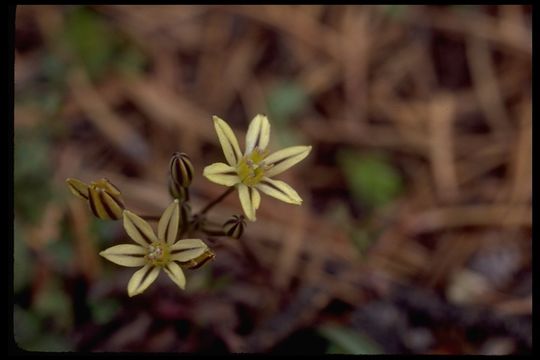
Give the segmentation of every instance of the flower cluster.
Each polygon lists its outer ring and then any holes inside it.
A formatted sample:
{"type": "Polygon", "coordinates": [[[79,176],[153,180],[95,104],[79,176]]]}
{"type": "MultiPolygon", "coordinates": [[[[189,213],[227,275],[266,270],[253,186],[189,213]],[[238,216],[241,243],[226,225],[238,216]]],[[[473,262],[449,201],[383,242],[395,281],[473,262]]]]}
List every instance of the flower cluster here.
{"type": "Polygon", "coordinates": [[[260,205],[260,192],[291,204],[300,205],[302,200],[295,190],[285,182],[273,178],[308,156],[312,146],[293,146],[271,153],[267,150],[270,136],[270,123],[265,115],[256,115],[251,122],[246,135],[245,152],[241,152],[238,142],[230,126],[217,116],[213,117],[215,129],[227,163],[214,163],[204,168],[203,175],[211,181],[229,187],[225,193],[207,205],[199,213],[192,214],[189,196],[189,188],[193,181],[194,168],[187,154],[175,151],[170,160],[169,169],[168,189],[173,200],[159,218],[156,233],[147,221],[158,217],[142,217],[127,209],[120,190],[107,179],[103,178],[87,184],[80,180],[72,178],[66,179],[69,190],[77,197],[86,201],[93,215],[102,220],[122,220],[124,230],[135,243],[116,245],[100,252],[101,256],[118,265],[129,267],[141,267],[131,277],[127,288],[129,297],[141,294],[154,282],[162,269],[179,288],[184,289],[186,285],[184,269],[197,269],[215,257],[214,252],[196,235],[201,233],[208,236],[226,236],[233,239],[240,239],[246,227],[245,217],[251,221],[256,221],[256,211],[260,205]],[[234,215],[217,230],[209,228],[212,222],[207,219],[207,211],[221,201],[234,189],[238,190],[241,206],[245,215],[234,215]]]}

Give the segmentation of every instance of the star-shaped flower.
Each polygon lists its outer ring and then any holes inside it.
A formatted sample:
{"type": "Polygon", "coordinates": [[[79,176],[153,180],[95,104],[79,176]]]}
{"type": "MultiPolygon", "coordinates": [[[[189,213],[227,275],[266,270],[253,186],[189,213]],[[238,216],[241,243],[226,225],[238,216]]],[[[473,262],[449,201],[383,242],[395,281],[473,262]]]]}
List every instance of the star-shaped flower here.
{"type": "Polygon", "coordinates": [[[249,126],[246,136],[245,152],[242,154],[236,137],[228,124],[217,116],[213,116],[214,126],[228,164],[222,163],[215,163],[208,166],[204,169],[203,175],[213,182],[227,186],[236,186],[238,190],[240,201],[244,212],[247,218],[253,222],[256,218],[255,213],[260,204],[260,196],[259,191],[285,202],[293,204],[300,205],[302,200],[295,190],[285,182],[271,178],[281,173],[305,158],[311,150],[311,146],[292,146],[270,154],[267,150],[270,134],[270,125],[266,116],[258,114],[254,117],[249,126]]]}
{"type": "Polygon", "coordinates": [[[193,266],[194,261],[198,263],[203,258],[212,258],[213,254],[205,243],[199,239],[182,239],[177,241],[177,235],[181,226],[179,201],[175,199],[166,209],[159,220],[157,237],[149,224],[140,217],[128,210],[123,211],[123,223],[125,231],[137,244],[127,244],[117,245],[100,252],[101,256],[116,264],[128,267],[143,267],[134,273],[128,284],[128,293],[130,297],[140,294],[153,283],[163,269],[173,282],[183,289],[185,288],[186,280],[182,269],[178,263],[185,265],[189,268],[193,266]]]}

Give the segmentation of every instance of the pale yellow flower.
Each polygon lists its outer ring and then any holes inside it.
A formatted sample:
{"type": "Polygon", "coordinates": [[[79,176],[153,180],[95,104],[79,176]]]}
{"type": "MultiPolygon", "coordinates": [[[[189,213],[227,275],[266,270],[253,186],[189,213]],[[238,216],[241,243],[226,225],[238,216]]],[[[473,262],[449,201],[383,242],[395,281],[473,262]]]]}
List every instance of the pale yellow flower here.
{"type": "Polygon", "coordinates": [[[179,229],[181,225],[179,201],[175,199],[164,212],[159,220],[157,236],[149,224],[140,217],[128,210],[123,211],[123,223],[125,231],[137,244],[124,244],[111,247],[101,252],[100,255],[117,264],[128,267],[143,267],[134,273],[128,284],[128,293],[130,297],[140,294],[151,285],[163,269],[175,284],[184,290],[186,281],[183,271],[179,264],[192,266],[193,261],[199,259],[204,256],[213,257],[212,253],[204,242],[199,239],[188,239],[176,240],[179,229]]]}
{"type": "Polygon", "coordinates": [[[259,191],[285,202],[293,204],[300,205],[302,200],[295,190],[285,182],[271,178],[281,173],[305,158],[311,150],[311,146],[295,146],[286,148],[270,154],[267,149],[270,135],[270,123],[265,115],[256,115],[250,123],[246,137],[244,155],[240,150],[237,139],[229,125],[217,116],[213,116],[214,126],[228,164],[222,163],[215,163],[205,167],[203,175],[211,181],[221,185],[237,187],[241,204],[246,217],[253,222],[256,218],[255,213],[260,204],[260,196],[259,191]]]}

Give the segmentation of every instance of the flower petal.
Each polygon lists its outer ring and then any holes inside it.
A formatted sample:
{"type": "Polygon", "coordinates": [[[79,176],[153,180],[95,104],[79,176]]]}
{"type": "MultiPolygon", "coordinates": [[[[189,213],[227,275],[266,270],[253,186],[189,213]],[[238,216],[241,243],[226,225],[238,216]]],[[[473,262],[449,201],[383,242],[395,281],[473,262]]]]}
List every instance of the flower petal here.
{"type": "Polygon", "coordinates": [[[135,272],[131,278],[128,284],[128,295],[131,297],[139,294],[146,290],[151,284],[155,281],[159,274],[159,268],[148,264],[141,269],[135,272]]]}
{"type": "Polygon", "coordinates": [[[174,283],[178,285],[181,289],[185,289],[186,281],[186,280],[185,276],[180,266],[174,262],[170,262],[164,267],[163,268],[164,270],[174,283]]]}
{"type": "Polygon", "coordinates": [[[177,242],[170,247],[171,255],[171,259],[174,261],[185,262],[191,260],[200,256],[207,250],[208,246],[204,242],[199,239],[182,239],[177,242]]]}
{"type": "Polygon", "coordinates": [[[125,207],[120,198],[112,195],[105,191],[99,192],[102,205],[107,214],[109,218],[117,220],[122,218],[123,212],[125,207]]]}
{"type": "Polygon", "coordinates": [[[258,189],[268,195],[285,202],[298,205],[302,204],[302,200],[295,190],[293,188],[283,181],[270,179],[265,177],[257,186],[258,189]]]}
{"type": "Polygon", "coordinates": [[[230,165],[235,166],[238,162],[242,156],[236,137],[233,132],[229,125],[223,120],[216,116],[213,116],[214,126],[224,153],[226,159],[230,165]]]}
{"type": "Polygon", "coordinates": [[[260,195],[257,190],[253,187],[248,187],[243,184],[238,184],[238,189],[240,201],[244,212],[246,216],[250,221],[256,221],[255,210],[259,207],[260,203],[260,195]]]}
{"type": "Polygon", "coordinates": [[[88,192],[89,186],[85,183],[77,179],[73,178],[68,178],[67,177],[66,182],[71,193],[79,198],[87,200],[89,195],[88,196],[88,192]]]}
{"type": "Polygon", "coordinates": [[[207,246],[202,240],[198,239],[182,239],[178,241],[175,244],[170,247],[171,252],[177,251],[180,250],[188,250],[196,248],[206,248],[207,246]]]}
{"type": "Polygon", "coordinates": [[[89,189],[89,198],[88,198],[91,211],[97,218],[106,220],[110,219],[114,219],[114,214],[111,209],[105,207],[103,198],[104,190],[100,188],[92,187],[92,185],[89,189]]]}
{"type": "Polygon", "coordinates": [[[251,189],[252,201],[254,209],[256,210],[259,208],[261,199],[260,194],[255,187],[252,187],[251,189]]]}
{"type": "Polygon", "coordinates": [[[174,244],[179,230],[180,216],[180,211],[179,202],[176,198],[167,208],[163,213],[159,221],[158,226],[158,239],[165,241],[170,245],[174,244]]]}
{"type": "Polygon", "coordinates": [[[119,189],[106,178],[102,178],[98,180],[91,183],[94,184],[101,188],[105,189],[105,191],[115,196],[121,196],[121,193],[119,189]]]}
{"type": "Polygon", "coordinates": [[[251,153],[256,146],[262,150],[264,150],[267,146],[269,141],[270,135],[270,124],[266,116],[258,114],[252,120],[249,126],[248,131],[246,135],[246,145],[245,154],[251,153]]]}
{"type": "Polygon", "coordinates": [[[147,250],[139,245],[127,244],[123,244],[121,245],[114,246],[98,253],[103,257],[112,262],[119,265],[129,267],[139,267],[145,265],[145,257],[147,250]]]}
{"type": "Polygon", "coordinates": [[[218,184],[228,186],[232,186],[240,182],[240,178],[238,177],[237,172],[235,168],[224,163],[214,163],[204,168],[203,173],[204,176],[211,181],[218,184]]]}
{"type": "Polygon", "coordinates": [[[124,210],[123,222],[124,228],[128,235],[136,242],[145,247],[152,243],[158,241],[151,227],[145,220],[128,210],[124,210]]]}
{"type": "Polygon", "coordinates": [[[271,177],[281,173],[291,167],[305,158],[310,152],[312,148],[311,146],[293,146],[278,151],[269,155],[265,160],[266,165],[273,165],[270,169],[266,171],[265,176],[271,177]]]}

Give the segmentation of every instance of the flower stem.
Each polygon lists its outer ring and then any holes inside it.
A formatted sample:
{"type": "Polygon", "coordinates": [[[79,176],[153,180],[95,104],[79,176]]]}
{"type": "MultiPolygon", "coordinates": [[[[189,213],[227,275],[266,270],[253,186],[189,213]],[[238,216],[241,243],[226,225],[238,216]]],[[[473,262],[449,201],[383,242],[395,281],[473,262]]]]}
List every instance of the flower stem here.
{"type": "Polygon", "coordinates": [[[201,215],[205,214],[213,207],[224,199],[231,193],[235,190],[235,187],[229,187],[224,193],[214,200],[212,201],[203,208],[198,214],[199,215],[201,215]]]}
{"type": "Polygon", "coordinates": [[[238,241],[242,250],[244,254],[250,263],[261,270],[262,266],[254,252],[250,248],[242,237],[241,236],[238,240],[238,241]]]}
{"type": "Polygon", "coordinates": [[[206,235],[215,236],[225,236],[226,234],[221,230],[216,230],[204,229],[202,230],[206,235]]]}
{"type": "Polygon", "coordinates": [[[141,215],[140,217],[145,220],[150,221],[159,221],[161,216],[159,215],[141,215]]]}

